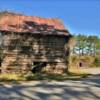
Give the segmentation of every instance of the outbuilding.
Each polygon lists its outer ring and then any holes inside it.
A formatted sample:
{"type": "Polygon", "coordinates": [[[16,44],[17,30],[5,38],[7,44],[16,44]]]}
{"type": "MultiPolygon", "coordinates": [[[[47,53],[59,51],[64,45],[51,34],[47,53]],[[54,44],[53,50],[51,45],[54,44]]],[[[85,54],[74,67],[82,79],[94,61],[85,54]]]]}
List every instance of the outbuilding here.
{"type": "Polygon", "coordinates": [[[60,74],[66,72],[67,70],[68,64],[69,48],[68,43],[71,37],[70,33],[69,32],[64,26],[60,20],[56,18],[46,18],[31,16],[27,16],[22,14],[18,14],[9,12],[1,12],[0,15],[0,31],[2,39],[1,42],[1,46],[3,50],[3,54],[1,66],[1,72],[4,73],[26,73],[30,71],[34,72],[34,73],[38,72],[51,73],[56,73],[60,74]]]}

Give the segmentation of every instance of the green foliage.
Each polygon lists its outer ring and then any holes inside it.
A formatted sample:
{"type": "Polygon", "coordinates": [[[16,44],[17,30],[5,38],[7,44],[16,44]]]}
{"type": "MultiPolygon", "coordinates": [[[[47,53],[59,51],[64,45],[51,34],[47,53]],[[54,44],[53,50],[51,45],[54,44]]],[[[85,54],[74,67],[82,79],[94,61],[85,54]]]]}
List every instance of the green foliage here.
{"type": "Polygon", "coordinates": [[[69,74],[64,74],[60,75],[54,74],[50,74],[36,73],[38,74],[29,73],[29,74],[24,76],[24,79],[25,77],[26,81],[37,80],[50,80],[48,81],[52,80],[61,81],[67,80],[71,80],[76,79],[74,80],[81,78],[86,77],[89,75],[85,73],[83,73],[79,74],[81,73],[76,74],[76,73],[69,72],[69,74]]]}
{"type": "Polygon", "coordinates": [[[77,60],[78,62],[80,58],[78,58],[80,57],[76,55],[72,55],[71,58],[71,63],[72,63],[76,64],[77,62],[77,60]]]}
{"type": "Polygon", "coordinates": [[[82,35],[78,35],[74,37],[76,38],[76,44],[74,48],[73,49],[75,50],[73,50],[76,54],[83,55],[90,55],[95,56],[99,53],[100,49],[100,38],[99,38],[96,36],[88,36],[82,35]]]}
{"type": "Polygon", "coordinates": [[[85,62],[87,62],[87,61],[91,63],[91,65],[89,63],[89,66],[96,66],[100,66],[100,59],[99,61],[100,57],[99,58],[100,54],[100,38],[99,38],[96,36],[91,36],[93,35],[88,36],[79,34],[79,35],[73,37],[76,39],[76,45],[72,48],[74,49],[70,51],[74,53],[70,53],[74,55],[71,55],[71,63],[72,61],[75,65],[79,60],[80,58],[85,59],[85,62]]]}
{"type": "Polygon", "coordinates": [[[97,56],[95,59],[94,64],[96,67],[100,67],[100,56],[97,56]]]}
{"type": "Polygon", "coordinates": [[[20,74],[16,75],[18,74],[1,74],[0,77],[0,82],[7,82],[16,83],[20,83],[20,81],[25,81],[40,80],[45,80],[49,81],[52,80],[50,81],[54,80],[58,81],[71,80],[75,80],[80,78],[84,78],[88,76],[88,74],[86,73],[77,73],[69,72],[69,74],[64,74],[60,75],[56,74],[48,74],[38,73],[34,74],[31,72],[27,73],[26,75],[20,74]]]}

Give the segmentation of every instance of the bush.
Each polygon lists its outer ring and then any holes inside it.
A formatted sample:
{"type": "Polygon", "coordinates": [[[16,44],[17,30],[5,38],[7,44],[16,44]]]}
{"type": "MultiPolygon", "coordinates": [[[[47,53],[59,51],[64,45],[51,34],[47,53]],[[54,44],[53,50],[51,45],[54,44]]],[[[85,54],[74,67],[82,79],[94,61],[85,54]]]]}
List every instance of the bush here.
{"type": "Polygon", "coordinates": [[[83,61],[83,64],[82,64],[84,68],[85,66],[90,67],[95,65],[93,64],[95,60],[95,58],[91,56],[85,55],[81,56],[77,55],[73,55],[73,57],[72,55],[70,60],[71,60],[70,66],[72,67],[76,67],[77,68],[80,62],[83,61]]]}
{"type": "Polygon", "coordinates": [[[100,67],[100,57],[96,57],[94,63],[94,64],[96,67],[100,67]]]}

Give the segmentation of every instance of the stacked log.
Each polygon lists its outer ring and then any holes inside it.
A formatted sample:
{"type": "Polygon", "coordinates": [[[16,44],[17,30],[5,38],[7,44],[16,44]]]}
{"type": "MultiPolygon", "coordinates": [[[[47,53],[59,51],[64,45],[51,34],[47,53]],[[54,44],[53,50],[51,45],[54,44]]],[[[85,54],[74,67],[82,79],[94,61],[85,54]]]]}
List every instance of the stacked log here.
{"type": "Polygon", "coordinates": [[[10,33],[7,35],[8,34],[4,34],[3,43],[3,48],[4,58],[2,64],[2,73],[25,73],[29,72],[30,69],[31,71],[32,63],[35,62],[46,62],[47,64],[46,68],[45,66],[45,71],[48,72],[59,73],[63,73],[67,66],[66,65],[65,56],[65,52],[64,45],[66,44],[66,40],[65,39],[61,37],[51,36],[47,36],[33,35],[33,36],[26,34],[20,34],[10,33]]]}

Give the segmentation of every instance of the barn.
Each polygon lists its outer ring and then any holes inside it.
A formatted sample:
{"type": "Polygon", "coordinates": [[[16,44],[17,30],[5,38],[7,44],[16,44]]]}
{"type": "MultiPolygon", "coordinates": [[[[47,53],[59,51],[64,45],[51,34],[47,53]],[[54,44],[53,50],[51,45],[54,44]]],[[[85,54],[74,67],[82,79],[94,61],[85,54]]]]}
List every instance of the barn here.
{"type": "Polygon", "coordinates": [[[30,71],[34,72],[34,73],[38,72],[49,73],[54,73],[61,74],[66,72],[68,65],[69,47],[68,43],[71,37],[72,37],[68,30],[64,27],[63,23],[59,19],[55,18],[45,18],[33,16],[26,16],[26,15],[9,12],[1,12],[0,15],[0,34],[1,40],[0,42],[3,54],[3,56],[1,62],[1,73],[17,73],[15,74],[22,73],[27,73],[30,71]]]}

